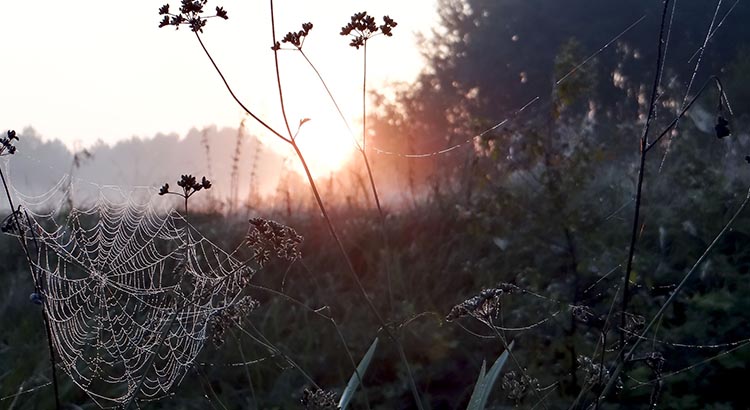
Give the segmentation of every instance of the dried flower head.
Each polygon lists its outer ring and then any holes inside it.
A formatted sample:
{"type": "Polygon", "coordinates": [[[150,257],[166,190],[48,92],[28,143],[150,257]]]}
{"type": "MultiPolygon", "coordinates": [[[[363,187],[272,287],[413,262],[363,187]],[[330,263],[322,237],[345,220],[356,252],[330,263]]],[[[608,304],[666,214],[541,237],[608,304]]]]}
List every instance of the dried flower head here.
{"type": "Polygon", "coordinates": [[[587,324],[593,327],[601,329],[605,327],[607,323],[606,318],[601,316],[597,316],[593,310],[589,307],[584,305],[572,305],[569,306],[571,314],[574,320],[578,322],[587,324]]]}
{"type": "Polygon", "coordinates": [[[658,352],[652,352],[647,356],[645,360],[647,365],[660,377],[663,370],[663,367],[666,361],[666,360],[662,353],[658,352]]]}
{"type": "Polygon", "coordinates": [[[282,43],[287,43],[292,45],[297,49],[301,50],[305,40],[309,33],[313,27],[313,24],[309,22],[302,24],[302,30],[295,32],[293,31],[289,32],[283,37],[281,42],[276,42],[272,48],[274,50],[281,50],[281,44],[282,43]]]}
{"type": "Polygon", "coordinates": [[[19,141],[19,139],[14,130],[8,130],[7,133],[7,137],[0,138],[0,156],[7,155],[13,155],[16,151],[16,146],[12,145],[14,140],[19,141]]]}
{"type": "Polygon", "coordinates": [[[578,356],[577,361],[579,365],[579,369],[584,373],[584,383],[589,386],[596,387],[606,382],[609,376],[609,370],[593,359],[586,356],[578,356]]]}
{"type": "Polygon", "coordinates": [[[504,295],[514,293],[516,293],[521,290],[516,286],[508,283],[500,283],[497,287],[482,290],[479,294],[468,299],[453,307],[446,317],[446,321],[451,321],[462,317],[471,316],[480,320],[486,322],[494,315],[498,313],[501,306],[500,298],[504,295]]]}
{"type": "Polygon", "coordinates": [[[509,371],[503,375],[501,385],[502,389],[508,392],[508,398],[518,403],[533,389],[538,389],[539,385],[538,379],[531,377],[524,373],[513,371],[509,371]]]}
{"type": "Polygon", "coordinates": [[[633,339],[638,337],[641,331],[645,328],[646,320],[645,316],[625,312],[625,327],[626,328],[622,329],[625,333],[627,340],[633,339]]]}
{"type": "Polygon", "coordinates": [[[279,258],[290,262],[301,258],[301,252],[299,248],[304,239],[292,228],[274,221],[261,218],[254,218],[249,221],[250,225],[248,233],[246,237],[247,243],[254,251],[254,259],[262,268],[270,259],[271,255],[275,254],[279,258]]]}
{"type": "Polygon", "coordinates": [[[334,410],[338,408],[335,392],[326,391],[321,389],[316,389],[306,388],[303,392],[301,403],[304,407],[305,410],[334,410]]]}
{"type": "Polygon", "coordinates": [[[170,4],[165,4],[159,8],[159,14],[164,16],[160,22],[159,27],[172,26],[178,29],[180,25],[188,25],[193,32],[202,32],[208,18],[218,17],[226,20],[228,17],[227,12],[221,7],[216,7],[214,15],[205,15],[204,10],[207,0],[181,0],[181,5],[178,13],[170,13],[170,4]]]}
{"type": "Polygon", "coordinates": [[[250,313],[260,306],[259,302],[247,295],[235,303],[228,306],[210,318],[211,336],[212,340],[217,347],[224,343],[227,330],[231,329],[235,324],[241,321],[250,313]]]}
{"type": "Polygon", "coordinates": [[[360,12],[353,15],[350,20],[342,29],[340,33],[343,36],[351,36],[352,39],[349,45],[357,49],[365,45],[366,41],[375,36],[378,32],[389,37],[392,36],[392,29],[397,26],[396,22],[388,16],[383,17],[384,23],[378,26],[375,21],[374,17],[368,15],[367,12],[360,12]]]}
{"type": "Polygon", "coordinates": [[[183,192],[181,193],[170,191],[170,187],[168,183],[165,183],[160,189],[158,194],[161,196],[168,194],[177,195],[187,199],[195,193],[204,189],[210,189],[212,186],[211,182],[204,176],[199,183],[195,176],[189,175],[181,175],[180,181],[178,179],[177,185],[182,188],[183,192]]]}
{"type": "Polygon", "coordinates": [[[574,305],[570,306],[571,314],[575,320],[583,323],[587,323],[594,318],[595,315],[589,307],[584,305],[574,305]]]}

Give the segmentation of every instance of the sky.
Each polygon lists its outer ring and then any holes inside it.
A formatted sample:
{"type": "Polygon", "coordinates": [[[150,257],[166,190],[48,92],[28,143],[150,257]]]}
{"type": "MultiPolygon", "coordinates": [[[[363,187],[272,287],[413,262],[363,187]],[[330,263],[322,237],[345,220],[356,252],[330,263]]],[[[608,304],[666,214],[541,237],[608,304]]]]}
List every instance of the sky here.
{"type": "MultiPolygon", "coordinates": [[[[29,125],[47,139],[59,139],[71,148],[86,148],[100,140],[109,144],[132,137],[147,138],[163,132],[185,135],[189,129],[212,125],[237,127],[244,114],[231,98],[192,33],[184,26],[177,31],[172,27],[158,28],[158,9],[165,0],[116,2],[96,0],[26,0],[0,2],[0,54],[2,59],[0,125],[19,130],[29,125]]],[[[282,0],[275,2],[277,37],[299,28],[307,20],[315,25],[303,48],[320,71],[356,132],[361,116],[362,52],[348,46],[348,40],[338,33],[354,12],[365,11],[379,19],[387,14],[399,23],[392,38],[381,36],[368,43],[368,89],[383,89],[390,81],[411,81],[424,66],[416,44],[416,32],[428,32],[436,21],[435,0],[282,0]]],[[[277,129],[282,129],[272,52],[269,1],[210,0],[206,9],[222,6],[228,11],[229,20],[209,19],[203,40],[243,103],[277,129]]],[[[317,78],[298,52],[286,50],[279,55],[288,115],[293,128],[303,117],[312,119],[301,130],[298,142],[321,173],[330,168],[353,148],[352,139],[317,78]]],[[[249,131],[261,135],[262,140],[283,151],[263,130],[248,120],[249,131]]],[[[171,0],[172,11],[179,7],[178,0],[171,0]]]]}

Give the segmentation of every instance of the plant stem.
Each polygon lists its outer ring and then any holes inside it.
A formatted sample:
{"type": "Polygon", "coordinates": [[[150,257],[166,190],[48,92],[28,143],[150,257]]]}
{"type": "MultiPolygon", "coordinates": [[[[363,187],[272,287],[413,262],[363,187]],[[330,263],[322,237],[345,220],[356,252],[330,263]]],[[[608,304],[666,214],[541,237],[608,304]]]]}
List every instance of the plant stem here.
{"type": "MultiPolygon", "coordinates": [[[[2,171],[2,167],[0,167],[0,179],[2,182],[16,227],[19,231],[19,241],[21,244],[32,274],[32,279],[34,282],[35,290],[42,299],[42,315],[46,333],[52,374],[52,378],[56,409],[61,410],[59,395],[59,391],[56,370],[56,362],[52,338],[52,333],[48,313],[48,306],[47,299],[43,294],[41,286],[35,273],[35,268],[28,249],[25,238],[21,239],[21,226],[6,180],[2,171]]],[[[28,229],[33,229],[30,225],[28,229]]]]}
{"type": "MultiPolygon", "coordinates": [[[[363,49],[363,74],[362,97],[362,111],[363,115],[362,120],[362,151],[364,152],[366,148],[366,95],[367,73],[367,41],[365,38],[363,49]]],[[[369,165],[368,168],[369,171],[369,165]]]]}
{"type": "Polygon", "coordinates": [[[317,68],[308,57],[301,48],[298,49],[300,53],[311,68],[315,73],[323,86],[337,111],[340,117],[344,123],[352,138],[358,150],[363,151],[361,146],[354,136],[350,125],[337,102],[332,93],[326,82],[317,68]]]}
{"type": "Polygon", "coordinates": [[[253,406],[250,408],[255,410],[259,408],[252,379],[250,372],[247,366],[248,362],[245,355],[243,350],[241,341],[230,328],[231,333],[235,340],[240,354],[240,356],[243,361],[243,368],[246,376],[248,380],[248,384],[252,398],[253,406]]]}
{"type": "Polygon", "coordinates": [[[623,358],[612,372],[607,385],[599,396],[602,401],[606,395],[613,387],[620,373],[623,371],[625,363],[634,355],[636,349],[656,322],[660,319],[666,310],[672,303],[680,292],[685,286],[687,281],[702,263],[713,248],[717,245],[719,241],[728,230],[750,201],[750,190],[749,189],[746,197],[737,210],[720,231],[686,274],[672,293],[642,332],[636,337],[630,350],[625,353],[623,348],[623,358]]]}
{"type": "MultiPolygon", "coordinates": [[[[400,357],[406,368],[409,379],[410,386],[418,409],[423,410],[423,408],[410,367],[401,343],[391,331],[372,301],[369,297],[337,232],[322,200],[315,182],[308,165],[292,134],[285,111],[284,104],[280,73],[278,62],[278,51],[275,47],[273,48],[275,63],[275,69],[280,102],[286,128],[289,134],[288,142],[293,148],[305,171],[310,186],[311,186],[315,199],[329,230],[345,260],[349,271],[355,282],[367,305],[376,318],[389,339],[393,341],[397,348],[400,357]]],[[[273,0],[269,0],[270,4],[272,32],[272,44],[276,44],[274,11],[273,0]]],[[[362,149],[365,150],[364,131],[366,124],[363,118],[363,142],[362,149]]],[[[363,110],[365,98],[363,93],[363,110]]]]}
{"type": "Polygon", "coordinates": [[[630,294],[630,290],[629,285],[638,234],[638,230],[640,218],[640,209],[642,197],[642,190],[644,179],[646,159],[648,145],[648,136],[652,119],[654,115],[659,85],[661,78],[665,28],[666,18],[668,11],[668,7],[670,0],[663,0],[663,7],[657,53],[656,68],[647,117],[643,132],[640,141],[640,160],[637,185],[635,199],[635,206],[630,243],[626,267],[623,279],[623,291],[620,320],[620,346],[624,348],[625,336],[626,317],[630,294]]]}
{"type": "Polygon", "coordinates": [[[290,140],[282,135],[277,131],[257,116],[244,105],[238,98],[228,83],[225,77],[205,46],[199,34],[196,31],[195,35],[199,42],[204,52],[221,78],[225,86],[232,97],[235,101],[244,111],[265,128],[277,137],[290,144],[290,140]]]}
{"type": "Polygon", "coordinates": [[[393,313],[394,305],[393,292],[391,276],[391,259],[389,242],[386,228],[385,217],[380,201],[369,159],[366,153],[367,123],[366,98],[367,92],[367,39],[365,39],[363,49],[363,73],[362,96],[362,143],[360,150],[367,170],[372,192],[379,214],[383,239],[384,243],[386,263],[385,267],[390,309],[393,313]]]}
{"type": "Polygon", "coordinates": [[[389,302],[390,309],[393,313],[394,305],[393,290],[391,276],[391,264],[392,260],[386,226],[385,219],[385,215],[381,205],[377,189],[368,156],[365,149],[364,142],[366,135],[366,107],[365,103],[366,87],[366,48],[365,51],[363,86],[363,101],[362,106],[363,128],[363,144],[359,143],[354,136],[350,126],[339,106],[330,89],[317,68],[303,51],[298,49],[308,64],[316,74],[334,105],[338,113],[352,137],[357,149],[361,154],[367,170],[373,196],[379,215],[385,251],[386,265],[385,263],[386,279],[388,288],[389,302]]]}
{"type": "MultiPolygon", "coordinates": [[[[285,137],[251,112],[237,97],[216,63],[205,46],[200,36],[196,32],[195,34],[204,52],[211,62],[232,97],[244,111],[276,136],[291,145],[295,151],[302,164],[319,208],[330,231],[347,264],[348,269],[364,298],[368,306],[380,324],[383,330],[396,346],[400,357],[406,368],[411,389],[418,409],[423,410],[423,406],[404,351],[398,339],[394,336],[368,296],[336,231],[321,199],[316,185],[302,153],[293,138],[288,122],[285,115],[285,125],[290,137],[285,137]]],[[[276,74],[280,100],[283,100],[283,91],[281,86],[280,75],[277,63],[276,65],[276,74]]],[[[273,43],[275,45],[275,28],[271,31],[274,36],[273,43]]],[[[273,0],[270,0],[271,6],[271,12],[273,15],[273,0]]],[[[272,26],[275,21],[272,17],[272,26]]],[[[278,51],[274,49],[276,55],[278,51]]]]}
{"type": "MultiPolygon", "coordinates": [[[[277,80],[278,91],[280,106],[284,122],[290,141],[292,141],[292,145],[296,145],[293,142],[295,138],[291,130],[288,120],[286,112],[281,82],[278,55],[278,50],[274,47],[273,51],[274,57],[275,69],[277,80]]],[[[271,30],[272,28],[272,44],[276,45],[275,26],[275,17],[273,0],[270,0],[271,30]]]]}
{"type": "Polygon", "coordinates": [[[659,135],[659,136],[649,143],[646,148],[646,152],[650,151],[657,143],[675,127],[697,100],[704,92],[709,84],[713,82],[715,83],[719,93],[719,100],[726,98],[723,90],[723,86],[719,77],[713,75],[709,77],[689,103],[685,105],[683,109],[679,113],[665,129],[659,135]]]}

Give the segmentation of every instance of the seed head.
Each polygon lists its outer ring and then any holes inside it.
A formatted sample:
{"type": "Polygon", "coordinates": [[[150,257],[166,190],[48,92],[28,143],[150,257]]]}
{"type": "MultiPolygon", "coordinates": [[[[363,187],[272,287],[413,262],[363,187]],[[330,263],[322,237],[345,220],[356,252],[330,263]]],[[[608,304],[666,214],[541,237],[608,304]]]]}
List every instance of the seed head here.
{"type": "Polygon", "coordinates": [[[292,228],[274,221],[261,218],[255,218],[250,220],[250,225],[248,233],[246,237],[247,244],[254,250],[254,259],[261,267],[265,265],[274,254],[280,259],[286,260],[291,262],[301,258],[301,251],[299,248],[304,239],[292,228]]]}
{"type": "Polygon", "coordinates": [[[340,35],[353,37],[349,45],[357,49],[365,45],[366,41],[373,37],[378,32],[389,37],[392,36],[392,29],[397,26],[396,22],[388,16],[383,17],[384,22],[381,26],[376,24],[374,17],[368,15],[367,12],[360,12],[354,14],[346,25],[342,27],[340,35]]]}
{"type": "Polygon", "coordinates": [[[237,302],[226,307],[211,317],[210,322],[212,340],[217,347],[223,344],[226,331],[230,329],[237,323],[242,321],[249,314],[261,305],[258,301],[249,296],[245,296],[237,302]]]}
{"type": "Polygon", "coordinates": [[[334,410],[338,408],[336,401],[336,394],[333,392],[327,391],[320,389],[314,389],[306,388],[303,392],[301,403],[304,407],[305,410],[334,410]]]}
{"type": "Polygon", "coordinates": [[[16,146],[12,145],[14,140],[19,141],[19,138],[14,130],[8,130],[7,133],[7,137],[0,138],[0,156],[7,155],[13,155],[16,151],[16,146]]]}
{"type": "Polygon", "coordinates": [[[179,13],[170,13],[170,4],[165,4],[159,8],[159,14],[164,16],[160,22],[158,27],[173,26],[178,30],[180,25],[188,25],[193,32],[200,32],[202,33],[208,18],[218,17],[226,20],[228,17],[226,10],[222,7],[216,7],[214,15],[206,15],[204,12],[204,7],[207,3],[207,0],[181,0],[181,5],[179,9],[179,13]]]}

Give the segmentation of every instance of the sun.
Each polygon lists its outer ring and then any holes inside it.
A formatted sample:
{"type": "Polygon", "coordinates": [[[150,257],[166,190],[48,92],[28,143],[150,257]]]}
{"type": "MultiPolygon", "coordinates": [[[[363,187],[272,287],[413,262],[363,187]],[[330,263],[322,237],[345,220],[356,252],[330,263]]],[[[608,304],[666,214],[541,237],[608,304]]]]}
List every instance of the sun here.
{"type": "MultiPolygon", "coordinates": [[[[340,118],[324,114],[320,114],[306,122],[300,128],[296,141],[314,177],[326,177],[339,170],[349,161],[356,149],[354,138],[340,118]]],[[[304,175],[304,168],[300,164],[295,168],[304,175]]]]}

